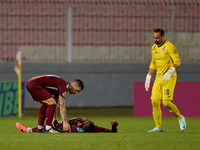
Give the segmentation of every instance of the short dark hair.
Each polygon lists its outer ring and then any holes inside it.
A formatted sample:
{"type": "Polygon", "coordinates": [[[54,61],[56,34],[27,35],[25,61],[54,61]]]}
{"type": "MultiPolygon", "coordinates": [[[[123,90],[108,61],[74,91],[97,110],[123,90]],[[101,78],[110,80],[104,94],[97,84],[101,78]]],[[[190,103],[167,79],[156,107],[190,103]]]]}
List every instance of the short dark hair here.
{"type": "Polygon", "coordinates": [[[84,89],[84,85],[82,81],[79,79],[75,79],[74,81],[76,82],[78,87],[81,87],[82,91],[84,89]]]}
{"type": "Polygon", "coordinates": [[[161,28],[154,28],[154,30],[152,31],[156,32],[160,32],[161,36],[165,35],[164,34],[164,30],[161,28]]]}
{"type": "Polygon", "coordinates": [[[84,132],[95,132],[95,128],[94,123],[92,123],[90,124],[84,128],[84,132]]]}

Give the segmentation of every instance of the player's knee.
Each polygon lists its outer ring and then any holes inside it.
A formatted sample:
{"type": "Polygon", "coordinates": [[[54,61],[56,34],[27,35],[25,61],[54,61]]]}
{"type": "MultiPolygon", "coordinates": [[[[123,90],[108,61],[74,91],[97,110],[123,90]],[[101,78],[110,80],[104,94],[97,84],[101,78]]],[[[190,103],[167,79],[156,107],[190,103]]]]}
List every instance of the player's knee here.
{"type": "Polygon", "coordinates": [[[50,102],[49,100],[49,105],[56,105],[56,102],[53,98],[50,102]]]}
{"type": "Polygon", "coordinates": [[[160,105],[160,100],[151,99],[153,100],[151,102],[153,107],[156,107],[160,105]]]}
{"type": "Polygon", "coordinates": [[[162,104],[167,108],[170,106],[171,101],[165,100],[161,102],[163,103],[162,104]]]}
{"type": "Polygon", "coordinates": [[[56,101],[55,100],[51,102],[50,103],[49,105],[56,105],[56,101]]]}
{"type": "Polygon", "coordinates": [[[50,99],[42,101],[42,103],[46,104],[47,105],[56,105],[56,100],[54,98],[50,98],[50,99]]]}

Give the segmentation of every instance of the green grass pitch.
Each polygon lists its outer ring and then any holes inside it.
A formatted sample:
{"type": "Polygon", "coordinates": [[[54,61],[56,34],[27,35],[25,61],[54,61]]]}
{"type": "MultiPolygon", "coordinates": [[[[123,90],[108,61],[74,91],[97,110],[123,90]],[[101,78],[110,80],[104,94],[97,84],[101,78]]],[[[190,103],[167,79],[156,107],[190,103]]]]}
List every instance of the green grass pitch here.
{"type": "Polygon", "coordinates": [[[148,133],[147,131],[155,126],[152,118],[142,117],[118,117],[114,116],[110,117],[98,116],[97,117],[93,116],[83,116],[90,119],[96,124],[103,127],[111,128],[111,121],[116,120],[119,122],[118,131],[117,133],[62,133],[58,134],[42,133],[24,133],[18,130],[15,126],[15,122],[20,122],[25,125],[31,127],[37,126],[37,117],[24,117],[20,119],[16,117],[0,117],[0,150],[57,150],[61,149],[76,150],[86,150],[90,149],[97,150],[135,150],[133,149],[142,150],[183,150],[200,150],[200,118],[186,118],[187,124],[187,129],[183,132],[180,131],[178,121],[174,118],[162,118],[164,133],[148,133]]]}

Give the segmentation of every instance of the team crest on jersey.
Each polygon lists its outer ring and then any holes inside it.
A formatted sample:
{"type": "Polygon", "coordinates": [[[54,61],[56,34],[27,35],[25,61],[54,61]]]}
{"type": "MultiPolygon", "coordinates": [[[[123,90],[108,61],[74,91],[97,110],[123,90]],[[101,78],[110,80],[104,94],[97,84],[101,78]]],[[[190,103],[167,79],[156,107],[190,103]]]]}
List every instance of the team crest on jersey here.
{"type": "Polygon", "coordinates": [[[165,52],[165,48],[166,47],[162,48],[162,52],[165,52]]]}
{"type": "Polygon", "coordinates": [[[64,96],[62,97],[66,97],[67,93],[68,92],[64,92],[62,95],[64,96]]]}

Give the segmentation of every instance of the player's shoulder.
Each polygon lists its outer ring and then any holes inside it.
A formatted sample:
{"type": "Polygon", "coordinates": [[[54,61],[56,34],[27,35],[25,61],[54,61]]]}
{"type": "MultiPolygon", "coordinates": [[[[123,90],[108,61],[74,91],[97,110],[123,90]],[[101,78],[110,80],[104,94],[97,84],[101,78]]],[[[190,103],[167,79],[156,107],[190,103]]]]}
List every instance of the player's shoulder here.
{"type": "Polygon", "coordinates": [[[165,42],[165,46],[168,48],[174,48],[172,49],[176,48],[174,44],[169,41],[166,40],[165,42]]]}

